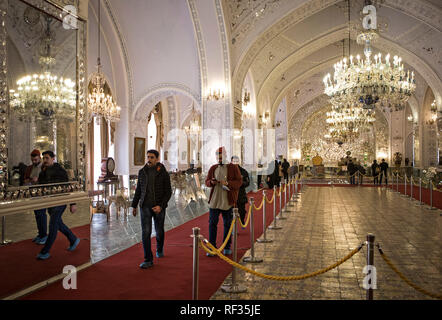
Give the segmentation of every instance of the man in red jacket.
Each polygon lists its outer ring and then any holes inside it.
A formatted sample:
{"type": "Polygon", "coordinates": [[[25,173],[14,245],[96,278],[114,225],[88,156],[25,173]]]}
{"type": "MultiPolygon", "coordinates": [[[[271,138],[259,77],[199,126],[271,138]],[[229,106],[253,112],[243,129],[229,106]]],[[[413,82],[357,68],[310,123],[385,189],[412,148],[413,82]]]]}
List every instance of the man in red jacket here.
{"type": "MultiPolygon", "coordinates": [[[[212,188],[211,189],[209,200],[209,242],[216,248],[217,228],[220,213],[222,214],[224,227],[224,235],[223,239],[225,240],[231,225],[233,216],[232,210],[236,205],[239,189],[242,184],[242,177],[238,166],[233,164],[227,163],[227,156],[225,148],[222,147],[217,150],[216,154],[218,159],[218,164],[212,166],[209,171],[205,182],[207,186],[212,188]]],[[[224,250],[224,254],[230,254],[233,252],[230,249],[231,241],[230,238],[224,250]]],[[[214,255],[206,254],[210,256],[214,255]]]]}

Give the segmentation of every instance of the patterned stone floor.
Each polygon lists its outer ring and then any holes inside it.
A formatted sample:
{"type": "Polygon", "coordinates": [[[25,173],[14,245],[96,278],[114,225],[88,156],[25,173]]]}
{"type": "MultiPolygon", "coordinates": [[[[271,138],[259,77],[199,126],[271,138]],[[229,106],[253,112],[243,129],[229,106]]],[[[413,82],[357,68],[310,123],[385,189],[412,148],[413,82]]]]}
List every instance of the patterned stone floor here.
{"type": "MultiPolygon", "coordinates": [[[[436,293],[442,293],[441,240],[441,211],[431,211],[385,188],[349,187],[307,187],[299,202],[284,216],[289,218],[277,223],[284,228],[280,230],[268,230],[267,237],[275,241],[265,244],[255,244],[256,257],[264,257],[264,262],[260,264],[242,263],[248,267],[262,273],[276,275],[299,275],[318,270],[334,263],[366,240],[367,233],[372,233],[376,236],[375,243],[379,242],[385,253],[400,270],[411,280],[421,287],[436,293]]],[[[211,298],[232,300],[241,299],[321,299],[325,300],[336,299],[365,299],[366,292],[363,288],[363,268],[366,264],[366,246],[358,254],[337,268],[318,276],[304,280],[287,282],[272,281],[254,276],[241,270],[238,271],[239,283],[247,287],[249,292],[240,294],[228,294],[219,289],[211,298]]],[[[374,292],[374,299],[431,299],[410,287],[398,277],[382,259],[375,247],[375,266],[377,270],[377,288],[374,292]]],[[[225,281],[230,281],[230,275],[225,281]]]]}

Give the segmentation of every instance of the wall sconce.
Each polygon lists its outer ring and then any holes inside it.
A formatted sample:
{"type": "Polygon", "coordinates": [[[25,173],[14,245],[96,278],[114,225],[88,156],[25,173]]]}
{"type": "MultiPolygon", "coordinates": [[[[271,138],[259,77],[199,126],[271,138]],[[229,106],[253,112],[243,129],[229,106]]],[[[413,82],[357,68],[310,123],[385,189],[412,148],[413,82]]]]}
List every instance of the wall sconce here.
{"type": "Polygon", "coordinates": [[[430,109],[431,113],[430,119],[426,121],[426,124],[429,125],[433,125],[437,120],[437,108],[436,101],[435,99],[431,105],[430,109]]]}
{"type": "Polygon", "coordinates": [[[214,89],[210,88],[209,90],[209,94],[207,96],[207,100],[214,100],[218,101],[219,99],[223,99],[224,97],[224,91],[220,89],[214,89]]]}
{"type": "Polygon", "coordinates": [[[413,116],[410,114],[407,118],[408,121],[411,122],[413,121],[413,116]]]}

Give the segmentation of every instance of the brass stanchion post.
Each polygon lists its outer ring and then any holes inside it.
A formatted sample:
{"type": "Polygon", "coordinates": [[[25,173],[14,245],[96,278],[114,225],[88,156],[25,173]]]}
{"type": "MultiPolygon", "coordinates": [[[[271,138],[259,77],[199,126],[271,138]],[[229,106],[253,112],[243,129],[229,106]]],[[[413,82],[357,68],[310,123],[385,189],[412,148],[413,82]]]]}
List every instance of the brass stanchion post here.
{"type": "Polygon", "coordinates": [[[251,198],[250,201],[251,210],[250,215],[251,213],[250,220],[250,225],[251,245],[251,255],[250,257],[246,257],[242,260],[245,262],[254,263],[259,263],[263,262],[263,259],[259,259],[255,257],[254,244],[255,241],[254,236],[254,214],[253,210],[254,202],[254,198],[251,198]]]}
{"type": "MultiPolygon", "coordinates": [[[[367,268],[368,266],[370,273],[375,272],[374,265],[374,244],[375,236],[372,234],[368,234],[367,237],[367,268]]],[[[367,300],[373,300],[373,287],[376,287],[376,283],[372,283],[372,281],[371,281],[368,283],[368,287],[369,286],[367,290],[366,297],[367,300]]],[[[370,276],[371,280],[376,280],[376,274],[371,274],[370,276]]]]}
{"type": "MultiPolygon", "coordinates": [[[[221,287],[222,291],[228,293],[242,293],[247,292],[247,288],[237,283],[237,270],[235,267],[231,267],[233,268],[232,273],[232,281],[230,284],[226,284],[222,286],[221,287]]],[[[232,235],[233,239],[233,261],[237,262],[237,236],[238,226],[239,220],[238,222],[239,217],[238,208],[234,208],[233,211],[233,219],[236,219],[234,226],[232,235]]]]}
{"type": "Polygon", "coordinates": [[[260,243],[269,243],[273,241],[274,240],[267,239],[266,236],[266,204],[267,202],[266,197],[266,193],[264,189],[263,191],[263,202],[264,200],[263,207],[263,239],[257,239],[257,242],[260,243]]]}
{"type": "Polygon", "coordinates": [[[424,204],[422,201],[422,179],[420,176],[419,181],[419,204],[418,202],[417,206],[420,206],[424,204]]]}
{"type": "Polygon", "coordinates": [[[437,208],[433,207],[433,192],[434,188],[433,184],[431,180],[429,180],[429,184],[430,200],[430,207],[427,207],[428,210],[437,210],[437,208]]]}
{"type": "Polygon", "coordinates": [[[283,217],[282,198],[282,194],[283,192],[282,188],[282,184],[281,182],[279,189],[279,209],[280,207],[279,215],[277,217],[278,220],[284,220],[287,218],[283,217]]]}
{"type": "Polygon", "coordinates": [[[404,177],[404,197],[408,197],[407,190],[407,176],[405,172],[404,177]]]}
{"type": "Polygon", "coordinates": [[[200,228],[196,227],[195,227],[191,230],[193,230],[193,236],[192,234],[193,240],[193,273],[192,292],[192,300],[198,300],[199,282],[199,250],[200,232],[200,228]]]}
{"type": "Polygon", "coordinates": [[[2,240],[0,244],[1,245],[7,245],[11,243],[13,242],[10,240],[5,239],[6,229],[6,216],[2,216],[2,240]]]}
{"type": "Polygon", "coordinates": [[[276,211],[276,196],[277,198],[276,190],[276,186],[274,186],[274,190],[273,207],[273,226],[269,226],[269,229],[273,230],[277,230],[282,229],[281,227],[277,226],[276,211]]]}
{"type": "Polygon", "coordinates": [[[298,180],[299,179],[295,178],[295,189],[294,198],[294,202],[298,202],[299,197],[298,186],[298,180]]]}
{"type": "Polygon", "coordinates": [[[287,185],[287,181],[285,178],[284,184],[285,188],[284,197],[285,201],[284,199],[284,212],[287,212],[287,190],[288,192],[287,188],[288,190],[287,185]]]}

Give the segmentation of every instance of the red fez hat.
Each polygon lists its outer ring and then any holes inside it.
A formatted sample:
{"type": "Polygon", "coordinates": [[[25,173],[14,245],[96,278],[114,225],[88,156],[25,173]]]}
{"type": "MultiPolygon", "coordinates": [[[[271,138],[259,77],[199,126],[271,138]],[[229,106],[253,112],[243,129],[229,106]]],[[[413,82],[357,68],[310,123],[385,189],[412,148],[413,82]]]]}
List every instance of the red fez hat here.
{"type": "Polygon", "coordinates": [[[31,156],[35,157],[36,156],[40,156],[41,154],[39,150],[38,149],[34,149],[31,153],[31,156]]]}
{"type": "Polygon", "coordinates": [[[217,153],[221,153],[225,152],[225,148],[224,147],[220,147],[217,151],[217,153]]]}

